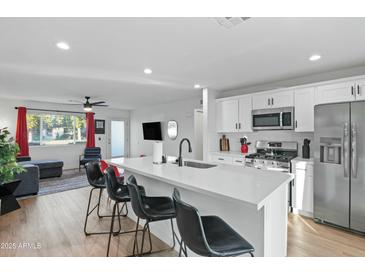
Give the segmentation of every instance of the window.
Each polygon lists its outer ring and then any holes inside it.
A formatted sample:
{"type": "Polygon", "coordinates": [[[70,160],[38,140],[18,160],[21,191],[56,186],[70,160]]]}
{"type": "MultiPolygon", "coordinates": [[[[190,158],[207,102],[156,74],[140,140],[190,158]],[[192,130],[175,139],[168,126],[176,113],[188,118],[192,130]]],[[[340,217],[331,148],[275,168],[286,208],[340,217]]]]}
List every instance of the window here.
{"type": "Polygon", "coordinates": [[[33,146],[46,145],[60,145],[81,143],[86,142],[86,117],[82,115],[70,114],[36,113],[27,114],[28,137],[29,145],[33,146]]]}

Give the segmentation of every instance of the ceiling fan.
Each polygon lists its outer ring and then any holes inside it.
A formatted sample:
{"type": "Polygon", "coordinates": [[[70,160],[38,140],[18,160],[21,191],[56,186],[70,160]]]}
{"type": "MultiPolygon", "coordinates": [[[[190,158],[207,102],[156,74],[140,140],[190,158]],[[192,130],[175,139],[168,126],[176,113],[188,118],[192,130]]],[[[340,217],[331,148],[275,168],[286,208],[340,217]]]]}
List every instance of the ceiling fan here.
{"type": "Polygon", "coordinates": [[[92,97],[88,96],[85,96],[86,102],[82,102],[73,100],[70,101],[74,102],[78,102],[76,103],[83,105],[83,107],[84,111],[89,112],[91,112],[93,106],[100,107],[108,107],[108,105],[104,104],[107,102],[103,101],[91,102],[88,100],[92,97]]]}

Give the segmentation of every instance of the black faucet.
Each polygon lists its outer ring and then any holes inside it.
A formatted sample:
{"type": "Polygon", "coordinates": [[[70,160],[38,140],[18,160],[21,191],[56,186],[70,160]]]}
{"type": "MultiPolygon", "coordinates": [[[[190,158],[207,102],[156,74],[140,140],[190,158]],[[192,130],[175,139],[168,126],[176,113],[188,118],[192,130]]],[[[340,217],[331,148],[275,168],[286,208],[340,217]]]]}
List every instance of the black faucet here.
{"type": "Polygon", "coordinates": [[[178,164],[178,166],[183,166],[183,162],[181,154],[182,146],[183,142],[186,141],[188,142],[189,149],[189,153],[193,152],[192,151],[191,145],[189,139],[185,138],[184,138],[180,141],[179,148],[178,164]]]}

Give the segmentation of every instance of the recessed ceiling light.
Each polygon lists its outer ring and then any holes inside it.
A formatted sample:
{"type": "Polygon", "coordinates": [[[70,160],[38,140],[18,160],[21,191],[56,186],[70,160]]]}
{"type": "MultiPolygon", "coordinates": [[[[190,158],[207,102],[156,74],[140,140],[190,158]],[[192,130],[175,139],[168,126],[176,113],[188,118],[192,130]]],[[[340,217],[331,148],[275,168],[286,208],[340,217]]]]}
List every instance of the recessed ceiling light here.
{"type": "Polygon", "coordinates": [[[59,42],[56,44],[59,49],[65,50],[69,50],[70,48],[69,44],[68,44],[65,42],[59,42]]]}
{"type": "Polygon", "coordinates": [[[309,60],[312,61],[316,61],[322,58],[321,57],[321,56],[317,54],[313,54],[315,55],[310,56],[309,60]]]}
{"type": "Polygon", "coordinates": [[[195,89],[199,89],[201,86],[199,84],[195,84],[194,87],[195,89]]]}
{"type": "Polygon", "coordinates": [[[151,74],[152,72],[152,70],[148,68],[145,68],[144,71],[145,74],[151,74]]]}

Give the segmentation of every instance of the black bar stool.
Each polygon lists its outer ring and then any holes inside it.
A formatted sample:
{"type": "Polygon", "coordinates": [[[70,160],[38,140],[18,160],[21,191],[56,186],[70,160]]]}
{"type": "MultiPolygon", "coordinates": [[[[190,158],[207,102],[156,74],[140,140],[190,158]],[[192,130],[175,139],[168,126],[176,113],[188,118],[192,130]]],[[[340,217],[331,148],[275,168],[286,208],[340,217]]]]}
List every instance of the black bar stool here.
{"type": "MultiPolygon", "coordinates": [[[[101,171],[98,160],[93,162],[89,162],[85,164],[86,173],[88,181],[92,188],[90,191],[87,209],[85,221],[84,226],[84,232],[86,236],[90,235],[101,234],[108,234],[110,231],[100,232],[87,232],[87,226],[88,218],[95,209],[97,209],[97,216],[100,218],[108,217],[112,217],[112,215],[100,215],[100,206],[102,191],[106,187],[105,182],[105,178],[101,171]],[[99,190],[99,195],[97,204],[90,210],[91,199],[93,194],[94,190],[99,190]]],[[[123,216],[127,216],[128,210],[125,203],[121,210],[121,212],[125,206],[127,212],[123,216]]],[[[119,231],[121,229],[119,226],[119,231]]]]}
{"type": "Polygon", "coordinates": [[[178,227],[181,237],[181,241],[179,255],[180,257],[182,250],[187,257],[187,252],[186,245],[194,252],[202,256],[213,256],[220,257],[237,256],[249,253],[253,258],[254,247],[236,232],[226,223],[222,219],[217,216],[200,216],[197,209],[181,200],[179,191],[175,187],[173,195],[173,199],[175,203],[176,211],[176,218],[178,227]]]}
{"type": "MultiPolygon", "coordinates": [[[[149,224],[152,222],[167,220],[170,220],[172,232],[173,240],[172,250],[175,246],[175,236],[179,243],[179,241],[174,230],[173,219],[176,215],[175,209],[173,201],[170,197],[150,197],[143,195],[139,189],[135,178],[132,174],[127,180],[127,184],[131,198],[131,204],[134,212],[138,218],[135,233],[134,245],[133,250],[133,255],[136,255],[135,251],[137,250],[138,256],[141,256],[145,254],[152,254],[152,244],[149,224]],[[139,252],[138,250],[137,231],[139,224],[140,219],[144,219],[146,221],[143,230],[141,248],[139,252]],[[149,241],[150,247],[148,252],[143,252],[145,233],[148,230],[149,237],[149,241]]],[[[158,252],[164,251],[163,249],[158,252]]]]}
{"type": "MultiPolygon", "coordinates": [[[[106,186],[109,198],[114,202],[113,210],[110,229],[109,234],[107,252],[107,258],[109,255],[110,246],[111,238],[112,234],[116,236],[116,235],[130,233],[135,233],[136,230],[125,231],[121,232],[119,228],[118,232],[113,232],[114,224],[114,220],[117,214],[120,229],[121,227],[120,213],[124,206],[125,205],[127,209],[127,204],[125,204],[131,200],[127,186],[119,183],[115,174],[113,167],[109,167],[105,170],[106,186]],[[122,209],[119,209],[119,203],[123,203],[122,209]]],[[[144,195],[145,191],[142,186],[138,186],[138,191],[144,195]]],[[[138,232],[138,226],[137,229],[138,232]]]]}

